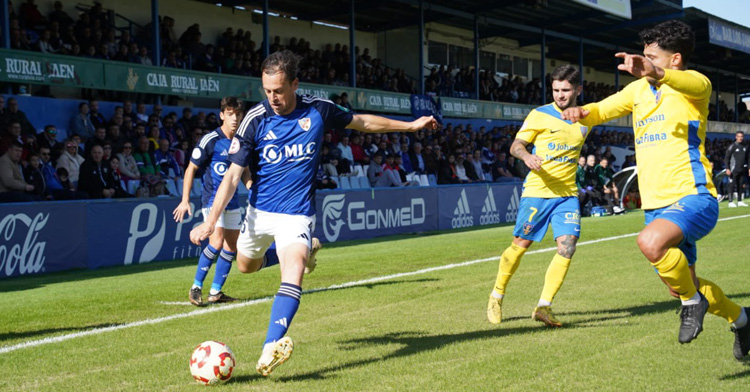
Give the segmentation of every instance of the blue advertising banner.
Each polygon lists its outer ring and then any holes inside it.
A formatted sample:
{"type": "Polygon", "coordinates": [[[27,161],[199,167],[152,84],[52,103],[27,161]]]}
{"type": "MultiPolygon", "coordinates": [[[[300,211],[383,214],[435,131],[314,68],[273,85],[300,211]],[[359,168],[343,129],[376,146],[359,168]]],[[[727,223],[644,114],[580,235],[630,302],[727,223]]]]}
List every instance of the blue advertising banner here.
{"type": "MultiPolygon", "coordinates": [[[[43,273],[79,268],[94,268],[198,257],[202,248],[189,242],[189,231],[203,220],[197,197],[192,200],[194,214],[178,224],[172,219],[172,212],[179,202],[177,198],[153,198],[110,201],[55,202],[0,205],[0,278],[43,273]]],[[[317,213],[314,235],[326,242],[371,238],[380,236],[513,222],[518,212],[522,183],[430,187],[386,188],[357,191],[327,191],[318,193],[316,199],[317,213]]],[[[243,198],[243,206],[248,202],[243,198]]]]}
{"type": "Polygon", "coordinates": [[[314,235],[326,243],[344,240],[373,238],[378,236],[438,230],[438,198],[434,188],[416,188],[375,189],[364,191],[336,192],[318,192],[316,199],[317,216],[314,235]]]}
{"type": "Polygon", "coordinates": [[[750,53],[750,29],[736,24],[715,18],[709,16],[708,20],[709,36],[709,42],[713,44],[733,49],[747,53],[750,53]]]}
{"type": "Polygon", "coordinates": [[[199,257],[201,248],[189,242],[189,232],[196,225],[202,223],[203,219],[200,208],[200,203],[197,198],[191,201],[193,205],[193,217],[187,216],[179,225],[172,217],[172,212],[179,202],[178,199],[169,198],[161,199],[157,198],[134,201],[115,201],[107,203],[92,203],[88,205],[87,229],[90,234],[86,240],[88,247],[88,268],[96,268],[107,266],[137,264],[165,260],[199,257]]]}
{"type": "Polygon", "coordinates": [[[86,205],[82,203],[67,203],[31,204],[17,204],[0,209],[0,278],[43,273],[86,267],[87,235],[80,229],[86,225],[86,205]]]}
{"type": "Polygon", "coordinates": [[[439,229],[451,229],[510,222],[514,222],[517,216],[522,184],[519,182],[511,184],[487,184],[483,186],[450,186],[437,188],[438,195],[439,213],[439,229]]]}

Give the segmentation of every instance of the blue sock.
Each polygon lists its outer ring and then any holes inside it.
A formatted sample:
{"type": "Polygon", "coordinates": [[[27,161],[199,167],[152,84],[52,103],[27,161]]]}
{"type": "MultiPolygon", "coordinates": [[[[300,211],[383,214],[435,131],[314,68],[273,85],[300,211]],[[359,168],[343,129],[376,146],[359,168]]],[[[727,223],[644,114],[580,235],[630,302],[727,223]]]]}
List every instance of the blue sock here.
{"type": "Polygon", "coordinates": [[[282,282],[278,292],[277,293],[271,311],[271,315],[265,343],[270,343],[280,340],[286,333],[299,306],[301,293],[301,287],[291,284],[282,282]]]}
{"type": "Polygon", "coordinates": [[[260,268],[261,269],[273,266],[279,264],[279,260],[278,256],[276,252],[276,246],[274,242],[266,252],[264,256],[264,261],[260,268]]]}
{"type": "Polygon", "coordinates": [[[224,249],[222,249],[219,256],[218,260],[216,262],[215,274],[211,288],[210,294],[215,294],[221,291],[224,284],[231,269],[233,259],[236,254],[235,252],[231,252],[224,249]]]}
{"type": "Polygon", "coordinates": [[[209,244],[204,249],[200,256],[194,280],[194,286],[201,287],[203,286],[203,282],[210,268],[217,256],[217,250],[209,244]]]}

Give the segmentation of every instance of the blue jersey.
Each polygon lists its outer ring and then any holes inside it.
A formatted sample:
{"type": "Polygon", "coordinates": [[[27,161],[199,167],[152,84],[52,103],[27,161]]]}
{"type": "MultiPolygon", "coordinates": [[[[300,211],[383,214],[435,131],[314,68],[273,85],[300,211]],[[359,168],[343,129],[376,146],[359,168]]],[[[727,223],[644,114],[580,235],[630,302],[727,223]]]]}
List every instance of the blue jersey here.
{"type": "Polygon", "coordinates": [[[253,182],[249,195],[249,204],[260,211],[298,215],[311,216],[315,214],[314,194],[315,190],[315,181],[324,131],[333,128],[345,128],[352,120],[353,114],[339,107],[330,101],[306,95],[298,96],[295,111],[283,117],[274,113],[267,100],[260,103],[249,110],[238,129],[230,149],[229,161],[244,167],[249,166],[253,177],[253,182]]]}
{"type": "MultiPolygon", "coordinates": [[[[203,137],[193,150],[191,158],[191,162],[198,167],[198,176],[203,175],[203,183],[202,196],[201,200],[203,208],[210,208],[214,200],[217,191],[229,164],[228,159],[231,140],[226,137],[219,127],[203,137]]],[[[225,210],[231,210],[239,208],[238,194],[236,190],[225,210]]]]}

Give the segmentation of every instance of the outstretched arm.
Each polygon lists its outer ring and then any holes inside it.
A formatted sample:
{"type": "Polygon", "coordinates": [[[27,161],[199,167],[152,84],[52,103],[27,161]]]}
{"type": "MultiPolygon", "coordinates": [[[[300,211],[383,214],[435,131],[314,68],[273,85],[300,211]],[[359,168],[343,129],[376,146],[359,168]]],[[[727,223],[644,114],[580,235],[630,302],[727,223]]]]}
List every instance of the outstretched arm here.
{"type": "Polygon", "coordinates": [[[438,124],[433,116],[425,116],[410,122],[401,121],[389,119],[385,117],[373,115],[359,114],[361,115],[354,115],[351,122],[345,128],[353,129],[364,132],[377,133],[388,131],[400,132],[398,131],[414,132],[424,128],[431,129],[436,129],[438,124]]]}
{"type": "Polygon", "coordinates": [[[698,73],[673,69],[664,69],[655,65],[646,57],[638,55],[621,52],[614,56],[622,58],[624,62],[618,65],[618,69],[629,72],[634,76],[639,78],[646,77],[650,77],[693,99],[706,99],[710,97],[712,88],[709,79],[703,75],[698,73]]]}

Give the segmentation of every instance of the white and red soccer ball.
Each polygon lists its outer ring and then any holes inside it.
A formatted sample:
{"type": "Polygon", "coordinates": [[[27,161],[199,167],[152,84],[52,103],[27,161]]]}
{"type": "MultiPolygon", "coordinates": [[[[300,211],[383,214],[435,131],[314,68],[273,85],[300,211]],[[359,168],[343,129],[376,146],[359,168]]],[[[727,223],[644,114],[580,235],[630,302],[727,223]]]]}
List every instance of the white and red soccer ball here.
{"type": "Polygon", "coordinates": [[[198,383],[206,385],[214,385],[227,382],[231,378],[233,370],[236,364],[234,355],[230,348],[225,344],[217,341],[206,341],[196,347],[191,356],[189,364],[190,370],[194,378],[198,383]]]}

